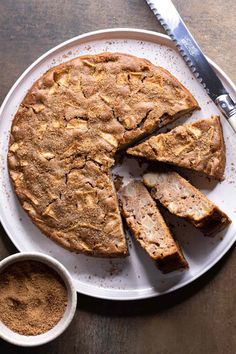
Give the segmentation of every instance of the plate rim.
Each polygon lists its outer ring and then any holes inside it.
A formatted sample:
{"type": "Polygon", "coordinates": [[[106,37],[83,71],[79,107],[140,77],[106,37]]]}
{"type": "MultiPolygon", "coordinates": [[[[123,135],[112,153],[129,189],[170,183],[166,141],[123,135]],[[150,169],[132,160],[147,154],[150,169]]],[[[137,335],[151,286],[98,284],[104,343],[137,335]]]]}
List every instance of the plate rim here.
{"type": "MultiPolygon", "coordinates": [[[[2,103],[0,110],[0,117],[12,94],[20,83],[42,60],[64,47],[73,43],[87,39],[88,41],[95,40],[99,40],[99,38],[92,38],[95,37],[105,35],[117,35],[124,36],[125,34],[140,35],[161,39],[166,42],[168,46],[176,50],[176,48],[170,37],[165,34],[153,31],[143,29],[122,27],[120,28],[102,29],[85,33],[82,34],[69,39],[55,46],[44,53],[35,60],[31,65],[27,67],[11,87],[2,103]]],[[[193,282],[211,269],[226,254],[236,241],[236,234],[235,234],[222,252],[211,262],[197,274],[184,282],[175,285],[171,288],[159,293],[152,288],[147,288],[140,290],[137,289],[129,290],[112,289],[100,287],[99,292],[95,294],[93,290],[89,291],[89,284],[85,284],[85,289],[78,289],[75,280],[75,285],[79,293],[97,298],[109,300],[120,300],[124,301],[129,300],[139,300],[164,295],[185,287],[189,284],[193,282]],[[113,293],[120,293],[120,295],[112,294],[113,293]]],[[[236,95],[236,87],[232,80],[228,76],[216,63],[207,57],[208,61],[216,72],[217,72],[223,77],[236,95]]],[[[19,252],[24,252],[12,235],[3,219],[1,212],[0,213],[0,221],[7,235],[19,252]]]]}

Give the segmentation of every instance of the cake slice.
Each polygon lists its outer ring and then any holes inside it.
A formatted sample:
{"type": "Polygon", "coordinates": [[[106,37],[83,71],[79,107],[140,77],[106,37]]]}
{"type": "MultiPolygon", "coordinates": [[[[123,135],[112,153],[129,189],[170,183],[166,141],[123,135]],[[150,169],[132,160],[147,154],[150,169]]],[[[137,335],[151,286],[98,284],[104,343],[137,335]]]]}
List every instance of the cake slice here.
{"type": "Polygon", "coordinates": [[[154,201],[143,183],[139,181],[132,181],[120,191],[120,196],[121,211],[133,235],[150,257],[155,260],[158,267],[164,274],[181,268],[187,268],[188,265],[178,245],[172,236],[172,235],[154,201]]]}
{"type": "Polygon", "coordinates": [[[144,157],[150,160],[165,162],[171,164],[189,169],[198,171],[216,179],[221,180],[223,179],[225,164],[225,147],[220,120],[218,116],[212,116],[211,118],[199,120],[190,124],[179,126],[167,133],[154,136],[142,143],[127,150],[129,155],[144,157]]]}
{"type": "Polygon", "coordinates": [[[207,236],[213,236],[218,232],[222,230],[232,222],[227,215],[222,211],[202,193],[177,173],[173,171],[165,171],[163,172],[148,173],[143,176],[144,184],[151,189],[151,194],[154,199],[157,200],[173,214],[179,217],[184,218],[202,231],[207,236]]]}

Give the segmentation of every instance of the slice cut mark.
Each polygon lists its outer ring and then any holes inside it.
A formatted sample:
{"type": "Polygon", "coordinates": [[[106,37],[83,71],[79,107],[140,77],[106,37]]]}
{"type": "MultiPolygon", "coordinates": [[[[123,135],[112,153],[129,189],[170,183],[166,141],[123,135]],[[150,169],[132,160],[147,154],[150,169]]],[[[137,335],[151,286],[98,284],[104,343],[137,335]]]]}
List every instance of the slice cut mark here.
{"type": "Polygon", "coordinates": [[[36,82],[25,97],[13,121],[8,158],[9,170],[15,191],[23,207],[37,226],[49,237],[70,250],[91,255],[113,257],[127,255],[127,247],[109,168],[113,165],[115,152],[184,114],[199,108],[197,102],[184,86],[165,70],[155,66],[146,60],[120,53],[104,53],[97,55],[90,55],[76,58],[51,69],[36,82]]]}
{"type": "Polygon", "coordinates": [[[159,161],[201,172],[209,176],[219,180],[223,179],[225,167],[225,147],[220,120],[218,116],[212,116],[211,118],[199,120],[193,123],[179,126],[167,133],[154,136],[148,139],[144,142],[127,150],[128,154],[135,156],[144,157],[147,159],[155,161],[159,161]]]}
{"type": "Polygon", "coordinates": [[[177,216],[185,219],[197,228],[201,230],[206,236],[213,236],[218,232],[227,227],[231,222],[228,216],[222,211],[201,192],[176,172],[172,171],[162,171],[160,172],[151,172],[144,175],[143,178],[144,183],[150,190],[152,197],[159,202],[173,214],[177,216]]]}
{"type": "Polygon", "coordinates": [[[187,263],[178,245],[174,239],[154,201],[142,182],[138,181],[132,181],[119,192],[122,213],[133,235],[146,252],[156,263],[158,267],[162,272],[167,273],[178,269],[187,267],[187,263]]]}

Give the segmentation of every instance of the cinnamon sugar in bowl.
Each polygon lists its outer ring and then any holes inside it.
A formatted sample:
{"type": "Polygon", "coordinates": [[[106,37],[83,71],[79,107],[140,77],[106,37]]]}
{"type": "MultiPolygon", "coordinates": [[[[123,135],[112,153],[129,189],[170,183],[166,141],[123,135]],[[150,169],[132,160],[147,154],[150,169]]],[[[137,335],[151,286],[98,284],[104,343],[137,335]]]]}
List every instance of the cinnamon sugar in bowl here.
{"type": "Polygon", "coordinates": [[[53,258],[39,253],[21,253],[8,257],[0,262],[0,337],[14,344],[22,346],[37,346],[48,342],[54,339],[58,336],[65,330],[72,320],[76,309],[76,291],[73,285],[71,277],[65,267],[53,258]]]}

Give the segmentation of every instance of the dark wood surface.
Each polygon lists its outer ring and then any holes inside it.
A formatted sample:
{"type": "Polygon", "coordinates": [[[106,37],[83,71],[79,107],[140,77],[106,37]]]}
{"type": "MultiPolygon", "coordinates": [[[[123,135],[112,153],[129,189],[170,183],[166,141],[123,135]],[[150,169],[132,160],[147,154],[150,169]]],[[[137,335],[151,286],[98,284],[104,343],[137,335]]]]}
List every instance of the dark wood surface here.
{"type": "MultiPolygon", "coordinates": [[[[88,353],[103,354],[153,354],[199,354],[232,354],[236,352],[236,286],[235,282],[236,264],[235,247],[208,273],[192,284],[170,295],[143,301],[125,302],[103,301],[79,295],[77,312],[72,324],[62,336],[51,343],[34,349],[17,348],[0,340],[0,353],[5,354],[13,353],[58,354],[88,353]]],[[[22,71],[45,51],[65,40],[84,32],[111,27],[134,27],[162,31],[144,0],[13,0],[0,0],[0,101],[2,101],[7,92],[22,71]]],[[[232,80],[236,81],[235,67],[236,63],[236,5],[235,0],[177,0],[174,1],[187,24],[206,53],[211,58],[225,70],[232,80]]],[[[7,237],[0,225],[0,260],[17,251],[7,237]]]]}

